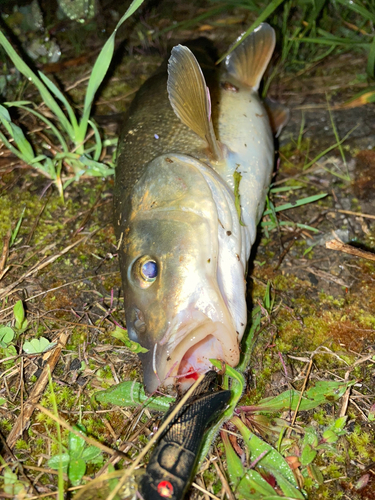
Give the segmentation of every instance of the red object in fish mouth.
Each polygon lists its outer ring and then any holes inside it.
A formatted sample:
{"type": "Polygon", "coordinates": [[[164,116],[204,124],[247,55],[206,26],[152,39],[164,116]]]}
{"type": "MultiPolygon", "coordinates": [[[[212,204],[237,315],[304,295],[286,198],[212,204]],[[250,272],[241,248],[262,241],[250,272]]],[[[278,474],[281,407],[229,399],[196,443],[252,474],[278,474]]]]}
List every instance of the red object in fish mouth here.
{"type": "Polygon", "coordinates": [[[208,335],[192,346],[191,345],[182,358],[178,369],[177,382],[180,384],[188,384],[187,387],[192,383],[198,379],[200,374],[210,370],[212,365],[209,359],[210,357],[215,358],[222,357],[222,351],[219,343],[213,335],[208,335]]]}
{"type": "Polygon", "coordinates": [[[197,371],[193,370],[193,368],[190,368],[188,372],[184,374],[184,378],[189,379],[197,380],[199,377],[199,373],[198,375],[197,371]]]}
{"type": "Polygon", "coordinates": [[[172,485],[169,481],[163,480],[158,484],[157,489],[159,495],[165,498],[171,498],[174,490],[172,485]]]}

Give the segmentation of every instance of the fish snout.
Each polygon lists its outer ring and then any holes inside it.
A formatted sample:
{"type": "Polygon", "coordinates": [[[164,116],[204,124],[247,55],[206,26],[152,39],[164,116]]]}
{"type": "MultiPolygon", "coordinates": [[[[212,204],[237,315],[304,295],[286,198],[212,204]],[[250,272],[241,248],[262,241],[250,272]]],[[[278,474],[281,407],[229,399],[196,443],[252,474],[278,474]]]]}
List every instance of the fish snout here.
{"type": "Polygon", "coordinates": [[[238,337],[233,324],[213,320],[198,311],[195,315],[184,321],[179,321],[170,327],[162,339],[155,343],[148,353],[141,355],[144,373],[144,381],[147,391],[152,393],[159,387],[177,387],[181,392],[185,392],[201,374],[212,369],[211,359],[218,359],[234,367],[239,363],[239,352],[238,337]]]}

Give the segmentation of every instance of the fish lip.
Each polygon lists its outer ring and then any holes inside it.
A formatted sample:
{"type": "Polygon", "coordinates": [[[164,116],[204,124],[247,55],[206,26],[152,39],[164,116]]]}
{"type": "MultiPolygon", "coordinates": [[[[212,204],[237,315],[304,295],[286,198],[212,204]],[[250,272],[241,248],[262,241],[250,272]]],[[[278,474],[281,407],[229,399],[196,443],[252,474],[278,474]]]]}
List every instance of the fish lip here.
{"type": "MultiPolygon", "coordinates": [[[[203,340],[210,336],[214,337],[219,343],[222,350],[223,356],[222,360],[231,366],[237,366],[239,359],[239,348],[236,333],[234,327],[230,328],[223,323],[217,321],[215,322],[202,313],[204,320],[198,324],[194,323],[190,328],[185,328],[182,331],[175,327],[165,334],[162,340],[165,347],[165,355],[159,364],[159,379],[162,386],[176,385],[180,379],[178,373],[182,360],[188,351],[203,340]],[[174,340],[171,342],[173,332],[174,340]]],[[[198,366],[197,373],[200,373],[198,366]]]]}
{"type": "Polygon", "coordinates": [[[171,325],[167,329],[163,337],[159,342],[160,346],[166,345],[166,350],[174,350],[178,345],[181,342],[197,328],[203,325],[202,324],[213,321],[200,311],[197,310],[190,312],[188,321],[180,320],[180,315],[183,319],[187,313],[184,311],[180,312],[175,318],[171,325]]]}

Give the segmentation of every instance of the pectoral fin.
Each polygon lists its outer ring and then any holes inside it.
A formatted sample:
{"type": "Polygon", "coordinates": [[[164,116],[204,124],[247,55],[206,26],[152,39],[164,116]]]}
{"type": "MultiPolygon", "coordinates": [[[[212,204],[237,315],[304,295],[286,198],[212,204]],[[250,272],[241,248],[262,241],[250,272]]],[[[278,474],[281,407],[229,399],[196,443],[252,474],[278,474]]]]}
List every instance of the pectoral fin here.
{"type": "Polygon", "coordinates": [[[254,30],[233,52],[226,57],[225,62],[227,71],[238,80],[256,90],[258,90],[261,79],[267,67],[275,47],[275,33],[272,27],[266,23],[262,23],[259,27],[254,30]]]}
{"type": "Polygon", "coordinates": [[[268,98],[266,98],[263,103],[268,115],[271,127],[276,138],[280,135],[281,131],[289,120],[290,113],[288,108],[279,103],[275,102],[268,98]]]}
{"type": "Polygon", "coordinates": [[[201,69],[193,53],[186,46],[178,45],[172,49],[168,65],[168,79],[167,88],[170,102],[174,111],[180,120],[203,139],[206,140],[210,150],[215,159],[218,160],[222,158],[220,147],[216,139],[211,119],[211,103],[209,90],[207,86],[201,69]]]}

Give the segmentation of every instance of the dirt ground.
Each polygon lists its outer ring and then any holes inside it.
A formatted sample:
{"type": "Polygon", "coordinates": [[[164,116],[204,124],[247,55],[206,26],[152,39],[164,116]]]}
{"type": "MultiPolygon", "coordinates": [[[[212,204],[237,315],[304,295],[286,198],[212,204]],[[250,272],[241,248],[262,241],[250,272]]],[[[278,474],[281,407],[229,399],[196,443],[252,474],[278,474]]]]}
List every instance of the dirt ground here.
{"type": "MultiPolygon", "coordinates": [[[[327,58],[298,74],[282,73],[272,80],[268,95],[289,107],[291,118],[278,141],[279,152],[272,188],[287,187],[291,189],[269,195],[275,207],[324,192],[328,195],[317,202],[278,212],[278,222],[300,223],[315,228],[317,232],[291,225],[280,225],[270,231],[261,230],[251,258],[248,280],[248,307],[262,305],[262,320],[251,363],[246,375],[247,385],[243,401],[249,405],[293,387],[301,390],[311,361],[309,384],[322,380],[352,380],[356,382],[343,399],[297,415],[298,425],[313,427],[319,432],[341,415],[347,415],[346,434],[340,438],[335,451],[320,453],[316,462],[324,478],[318,481],[310,469],[302,477],[310,499],[339,498],[369,500],[375,498],[375,459],[374,420],[369,419],[370,408],[374,408],[375,363],[375,209],[374,200],[375,172],[375,103],[350,108],[343,105],[361,89],[361,84],[353,84],[353,75],[365,72],[366,56],[345,53],[327,58]],[[268,281],[271,285],[272,308],[268,311],[263,300],[268,281]],[[337,251],[325,245],[334,239],[342,243],[337,251]],[[348,135],[341,149],[332,146],[348,135]],[[358,481],[366,475],[365,486],[358,487],[358,481]]],[[[162,415],[92,404],[92,394],[127,379],[142,380],[138,358],[111,335],[117,324],[124,325],[123,302],[115,239],[112,226],[112,178],[82,179],[66,188],[63,203],[50,181],[12,155],[0,144],[0,250],[0,325],[14,324],[13,305],[22,299],[30,326],[14,340],[16,354],[7,357],[0,351],[0,428],[3,442],[2,453],[21,485],[32,485],[29,498],[55,498],[57,476],[47,465],[47,460],[58,453],[55,423],[39,409],[29,414],[27,405],[38,404],[52,409],[52,396],[48,384],[36,396],[33,391],[47,363],[56,363],[53,374],[54,390],[60,416],[71,424],[81,419],[89,434],[110,447],[121,448],[127,456],[123,463],[131,463],[162,415]],[[55,349],[41,355],[26,355],[21,348],[25,341],[41,336],[63,345],[53,361],[55,349]],[[23,218],[17,237],[11,246],[8,239],[23,212],[23,218]],[[3,443],[15,429],[20,430],[8,447],[3,443]]],[[[188,27],[167,32],[156,39],[147,34],[151,25],[161,29],[169,25],[170,16],[155,16],[155,8],[142,18],[132,18],[121,33],[123,53],[101,93],[95,113],[102,115],[126,110],[135,91],[165,57],[167,45],[200,35],[212,37],[222,54],[230,42],[249,25],[248,14],[223,12],[188,27]]],[[[84,80],[103,41],[92,30],[78,49],[69,43],[66,31],[57,35],[64,56],[50,75],[56,76],[65,88],[74,85],[70,96],[79,103],[85,89],[84,80]],[[71,66],[62,63],[80,58],[84,58],[71,66]]],[[[225,491],[212,463],[194,481],[222,499],[225,491]]],[[[43,131],[31,116],[22,117],[36,141],[44,141],[43,131]]],[[[177,22],[198,13],[188,5],[175,10],[177,22]]],[[[288,456],[299,456],[300,437],[292,435],[288,456]]],[[[225,471],[225,456],[219,441],[210,453],[218,455],[225,471]]],[[[23,99],[37,99],[35,91],[29,84],[23,90],[23,99]]],[[[103,125],[107,138],[116,136],[115,124],[103,125]]],[[[204,498],[204,494],[193,488],[187,498],[204,498]]],[[[262,435],[273,445],[279,436],[262,435]]],[[[98,470],[89,465],[86,477],[98,470]]],[[[288,412],[280,416],[290,421],[288,412]]]]}

